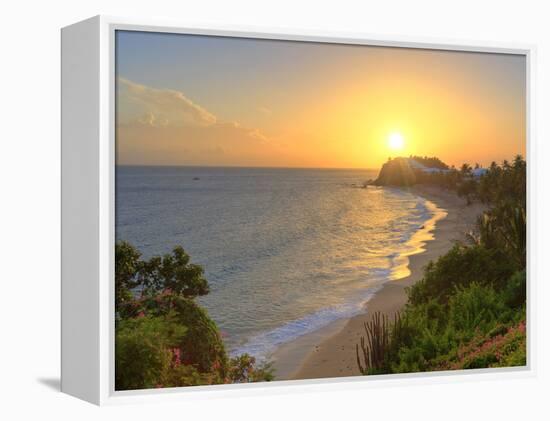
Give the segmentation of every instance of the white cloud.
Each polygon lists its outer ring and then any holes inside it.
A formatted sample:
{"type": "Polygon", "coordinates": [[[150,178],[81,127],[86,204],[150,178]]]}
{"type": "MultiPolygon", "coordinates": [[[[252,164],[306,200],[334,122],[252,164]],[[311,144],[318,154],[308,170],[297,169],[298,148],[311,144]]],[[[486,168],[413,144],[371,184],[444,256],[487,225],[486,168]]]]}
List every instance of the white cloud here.
{"type": "Polygon", "coordinates": [[[119,78],[117,96],[117,159],[119,163],[130,164],[145,164],[226,165],[253,165],[260,161],[269,160],[279,154],[277,149],[259,129],[246,127],[237,122],[222,121],[206,109],[192,101],[181,92],[167,89],[156,89],[119,78]]]}
{"type": "Polygon", "coordinates": [[[126,79],[118,78],[118,92],[119,110],[122,124],[129,124],[137,122],[155,127],[174,126],[207,126],[216,124],[217,118],[212,114],[186,97],[182,92],[165,89],[156,89],[132,82],[126,79]]]}
{"type": "Polygon", "coordinates": [[[272,111],[272,110],[264,106],[262,106],[258,108],[258,111],[263,114],[267,116],[271,116],[273,112],[272,111]]]}

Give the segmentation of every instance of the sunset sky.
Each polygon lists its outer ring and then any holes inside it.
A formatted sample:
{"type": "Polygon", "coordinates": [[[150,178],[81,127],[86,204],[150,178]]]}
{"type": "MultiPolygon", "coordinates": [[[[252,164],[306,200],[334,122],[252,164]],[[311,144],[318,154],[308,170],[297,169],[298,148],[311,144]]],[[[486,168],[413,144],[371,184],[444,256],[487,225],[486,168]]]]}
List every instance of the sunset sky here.
{"type": "Polygon", "coordinates": [[[193,165],[346,168],[377,168],[390,157],[414,154],[436,156],[449,164],[459,165],[464,162],[488,164],[493,160],[511,159],[517,153],[526,154],[526,66],[524,56],[280,41],[118,31],[116,44],[117,72],[117,163],[125,165],[193,165]]]}

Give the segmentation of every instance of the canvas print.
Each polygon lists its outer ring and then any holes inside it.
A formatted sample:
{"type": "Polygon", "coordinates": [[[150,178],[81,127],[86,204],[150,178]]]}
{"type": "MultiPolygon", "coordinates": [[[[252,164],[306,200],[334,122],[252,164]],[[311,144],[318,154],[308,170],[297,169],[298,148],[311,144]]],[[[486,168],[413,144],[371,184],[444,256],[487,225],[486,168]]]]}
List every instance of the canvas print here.
{"type": "Polygon", "coordinates": [[[116,31],[116,99],[115,390],[130,390],[224,384],[526,366],[526,57],[522,55],[130,31],[116,31]]]}

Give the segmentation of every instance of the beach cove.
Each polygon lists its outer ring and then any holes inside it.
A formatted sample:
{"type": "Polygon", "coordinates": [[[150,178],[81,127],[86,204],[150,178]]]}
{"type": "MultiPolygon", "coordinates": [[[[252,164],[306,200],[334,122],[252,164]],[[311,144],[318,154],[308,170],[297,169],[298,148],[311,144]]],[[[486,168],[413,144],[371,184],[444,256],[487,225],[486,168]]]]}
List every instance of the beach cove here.
{"type": "Polygon", "coordinates": [[[430,239],[425,242],[421,251],[409,256],[408,275],[396,280],[386,282],[382,287],[375,291],[372,296],[365,304],[365,312],[352,318],[339,320],[323,328],[280,346],[272,356],[277,379],[282,380],[343,377],[360,375],[356,360],[356,347],[364,333],[364,323],[370,320],[371,315],[379,311],[393,320],[394,315],[403,308],[407,301],[406,288],[414,284],[423,277],[424,267],[431,261],[446,253],[456,241],[466,241],[466,233],[473,230],[478,216],[483,212],[484,206],[478,203],[467,205],[465,200],[452,192],[433,186],[416,185],[408,190],[427,200],[445,212],[444,217],[437,220],[430,239]]]}

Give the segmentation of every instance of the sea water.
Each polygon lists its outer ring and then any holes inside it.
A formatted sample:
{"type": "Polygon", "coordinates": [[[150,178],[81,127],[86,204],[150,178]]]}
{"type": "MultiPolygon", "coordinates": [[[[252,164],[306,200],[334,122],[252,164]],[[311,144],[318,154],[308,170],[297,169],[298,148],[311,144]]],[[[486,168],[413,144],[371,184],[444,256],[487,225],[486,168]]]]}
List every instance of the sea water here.
{"type": "Polygon", "coordinates": [[[376,177],[376,171],[362,170],[184,167],[134,167],[118,166],[116,172],[116,239],[129,241],[138,248],[145,258],[169,252],[175,245],[181,245],[191,257],[191,262],[203,266],[211,292],[198,300],[218,324],[231,355],[247,352],[261,359],[268,358],[278,346],[323,327],[339,319],[353,316],[364,310],[365,303],[384,283],[407,275],[408,256],[421,250],[436,220],[442,216],[442,211],[424,199],[401,189],[362,186],[365,181],[376,177]]]}

